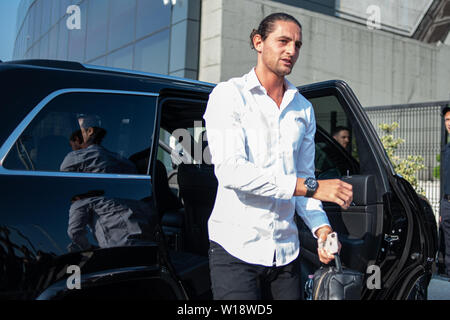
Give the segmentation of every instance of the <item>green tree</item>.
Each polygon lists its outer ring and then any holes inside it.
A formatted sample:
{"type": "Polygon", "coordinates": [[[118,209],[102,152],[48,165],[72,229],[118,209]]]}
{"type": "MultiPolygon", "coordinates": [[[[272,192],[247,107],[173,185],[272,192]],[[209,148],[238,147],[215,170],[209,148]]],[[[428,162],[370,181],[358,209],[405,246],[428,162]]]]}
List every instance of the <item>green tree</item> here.
{"type": "Polygon", "coordinates": [[[379,126],[383,133],[384,134],[381,138],[382,143],[394,167],[395,171],[408,181],[419,194],[425,195],[424,190],[418,186],[417,172],[424,168],[424,160],[422,156],[418,156],[408,155],[406,159],[402,159],[398,156],[395,153],[400,145],[406,141],[401,138],[394,138],[393,133],[399,126],[398,122],[394,122],[391,124],[380,124],[379,126]]]}
{"type": "MultiPolygon", "coordinates": [[[[439,165],[433,168],[433,177],[437,179],[440,179],[440,163],[439,165]]],[[[439,164],[440,162],[440,154],[437,154],[436,156],[436,160],[439,164]]]]}

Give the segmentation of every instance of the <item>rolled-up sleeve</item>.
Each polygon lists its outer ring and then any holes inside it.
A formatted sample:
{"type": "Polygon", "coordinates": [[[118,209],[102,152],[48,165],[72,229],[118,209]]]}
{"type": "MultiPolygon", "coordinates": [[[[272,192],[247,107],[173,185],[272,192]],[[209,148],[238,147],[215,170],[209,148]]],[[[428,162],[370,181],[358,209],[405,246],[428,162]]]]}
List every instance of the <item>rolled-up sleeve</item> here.
{"type": "MultiPolygon", "coordinates": [[[[315,166],[314,162],[315,156],[315,143],[314,139],[316,130],[316,125],[313,107],[310,105],[309,112],[309,116],[310,120],[307,128],[306,129],[305,136],[298,154],[298,157],[296,162],[297,170],[297,177],[302,178],[314,177],[315,166]]],[[[321,227],[330,225],[328,218],[323,208],[321,201],[313,198],[309,198],[301,196],[296,197],[296,212],[310,229],[315,237],[315,232],[321,227]]]]}
{"type": "Polygon", "coordinates": [[[223,187],[240,191],[246,193],[250,193],[256,195],[281,199],[291,199],[295,190],[296,182],[296,175],[275,175],[249,161],[246,149],[246,135],[241,123],[239,108],[243,108],[243,101],[237,88],[231,83],[220,83],[212,92],[209,99],[206,112],[204,116],[208,138],[208,143],[211,154],[211,160],[215,167],[215,173],[219,182],[223,187]]]}

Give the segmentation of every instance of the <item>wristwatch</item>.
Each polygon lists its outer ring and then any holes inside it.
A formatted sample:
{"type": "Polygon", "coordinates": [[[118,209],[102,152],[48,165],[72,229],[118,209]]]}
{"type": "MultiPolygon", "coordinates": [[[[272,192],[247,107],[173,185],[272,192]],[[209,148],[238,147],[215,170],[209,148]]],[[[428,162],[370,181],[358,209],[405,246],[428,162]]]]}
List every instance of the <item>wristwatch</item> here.
{"type": "Polygon", "coordinates": [[[304,182],[304,184],[307,190],[305,197],[312,197],[315,193],[316,192],[318,187],[318,183],[316,179],[312,177],[308,177],[304,182]]]}

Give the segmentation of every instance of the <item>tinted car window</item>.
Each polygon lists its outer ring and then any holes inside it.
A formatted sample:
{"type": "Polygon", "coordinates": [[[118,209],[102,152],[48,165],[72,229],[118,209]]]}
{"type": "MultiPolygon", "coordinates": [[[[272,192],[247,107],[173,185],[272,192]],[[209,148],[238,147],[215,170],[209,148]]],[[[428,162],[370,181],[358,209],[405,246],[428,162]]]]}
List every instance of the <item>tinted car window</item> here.
{"type": "Polygon", "coordinates": [[[49,102],[30,123],[18,139],[6,157],[3,167],[14,170],[59,171],[110,173],[147,174],[148,163],[155,116],[155,97],[140,95],[104,93],[74,92],[60,95],[49,102]],[[88,146],[86,140],[90,141],[88,146]]]}
{"type": "Polygon", "coordinates": [[[336,143],[333,138],[328,135],[325,131],[319,129],[315,138],[316,142],[315,149],[315,174],[317,179],[333,179],[340,178],[344,176],[359,173],[356,166],[357,161],[339,147],[336,143]]]}
{"type": "Polygon", "coordinates": [[[329,179],[340,178],[348,174],[357,174],[359,165],[358,161],[359,157],[356,141],[352,126],[343,107],[335,96],[325,96],[323,97],[309,99],[314,107],[317,125],[315,162],[316,172],[316,177],[320,179],[329,179]]]}

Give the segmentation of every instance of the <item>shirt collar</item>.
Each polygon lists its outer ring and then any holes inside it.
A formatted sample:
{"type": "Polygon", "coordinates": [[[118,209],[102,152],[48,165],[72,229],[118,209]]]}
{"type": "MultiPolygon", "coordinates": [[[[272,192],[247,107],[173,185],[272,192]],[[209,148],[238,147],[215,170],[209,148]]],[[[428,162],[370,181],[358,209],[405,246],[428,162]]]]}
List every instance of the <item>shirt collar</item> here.
{"type": "MultiPolygon", "coordinates": [[[[245,89],[250,91],[251,90],[255,88],[258,88],[267,94],[267,93],[266,89],[262,86],[256,74],[255,69],[256,68],[252,68],[250,72],[247,74],[246,79],[245,89]]],[[[289,81],[285,78],[284,81],[285,81],[285,85],[287,89],[285,93],[294,94],[298,92],[298,89],[289,81]]]]}
{"type": "Polygon", "coordinates": [[[255,88],[259,88],[261,90],[265,91],[265,89],[261,84],[258,78],[257,77],[255,70],[255,68],[252,68],[250,72],[247,74],[246,79],[245,89],[249,90],[249,91],[255,88]]]}

